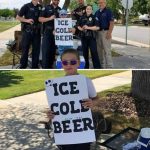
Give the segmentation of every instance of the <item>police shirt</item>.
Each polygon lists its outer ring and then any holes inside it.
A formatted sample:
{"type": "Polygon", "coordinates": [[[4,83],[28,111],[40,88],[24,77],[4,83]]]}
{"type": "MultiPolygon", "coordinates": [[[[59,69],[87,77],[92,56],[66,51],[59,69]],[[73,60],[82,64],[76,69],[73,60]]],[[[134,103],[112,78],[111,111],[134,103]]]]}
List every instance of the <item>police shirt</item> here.
{"type": "MultiPolygon", "coordinates": [[[[96,19],[94,15],[92,14],[88,16],[86,14],[82,16],[81,16],[78,22],[77,21],[77,26],[79,26],[83,27],[84,25],[91,26],[89,27],[95,26],[99,27],[99,23],[96,19]]],[[[84,34],[86,34],[83,30],[82,32],[81,30],[82,34],[79,35],[81,36],[87,36],[84,34]]],[[[87,32],[91,32],[89,35],[93,36],[92,32],[94,31],[90,30],[87,30],[87,32]]]]}
{"type": "MultiPolygon", "coordinates": [[[[38,20],[41,10],[42,10],[42,6],[39,4],[38,3],[35,7],[32,2],[30,3],[28,3],[23,6],[20,10],[18,14],[18,16],[23,17],[23,15],[25,19],[33,19],[34,21],[34,25],[36,25],[40,22],[38,20]]],[[[23,23],[26,24],[28,23],[23,23]]]]}
{"type": "MultiPolygon", "coordinates": [[[[40,17],[44,17],[47,18],[53,16],[51,15],[55,15],[57,19],[58,17],[59,19],[59,12],[61,9],[58,5],[55,9],[53,5],[47,5],[47,6],[43,8],[41,13],[40,16],[40,17]]],[[[51,27],[53,31],[54,27],[54,20],[51,20],[42,24],[44,24],[44,27],[51,27]]]]}
{"type": "Polygon", "coordinates": [[[77,20],[79,20],[81,16],[77,14],[80,12],[83,12],[81,13],[85,14],[86,6],[82,5],[78,7],[73,11],[73,15],[75,16],[75,20],[79,21],[77,20]]]}
{"type": "Polygon", "coordinates": [[[100,30],[109,30],[110,22],[113,21],[114,21],[114,17],[112,11],[110,9],[106,8],[102,9],[104,10],[100,10],[100,9],[96,11],[95,15],[96,19],[99,23],[100,30]]]}

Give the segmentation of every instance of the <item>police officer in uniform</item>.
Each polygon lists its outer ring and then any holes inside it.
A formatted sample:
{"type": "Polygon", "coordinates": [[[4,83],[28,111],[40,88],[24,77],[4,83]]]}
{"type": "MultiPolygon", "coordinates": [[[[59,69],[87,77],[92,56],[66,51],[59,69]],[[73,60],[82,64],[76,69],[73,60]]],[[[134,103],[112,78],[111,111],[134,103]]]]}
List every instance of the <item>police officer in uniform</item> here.
{"type": "Polygon", "coordinates": [[[27,67],[28,61],[28,55],[30,46],[32,43],[32,68],[38,68],[39,59],[40,47],[41,35],[40,30],[41,28],[40,23],[38,20],[40,13],[42,8],[40,4],[38,4],[39,0],[32,0],[31,3],[28,3],[23,6],[20,10],[16,18],[17,19],[22,23],[22,39],[21,44],[22,50],[22,54],[20,62],[20,67],[21,69],[25,69],[27,67]]]}
{"type": "Polygon", "coordinates": [[[56,49],[54,36],[53,32],[54,28],[54,19],[59,17],[59,11],[62,9],[58,6],[59,4],[59,0],[52,0],[52,4],[50,4],[43,8],[41,14],[39,18],[39,21],[43,23],[44,29],[43,37],[42,42],[42,67],[46,69],[48,69],[53,68],[53,64],[55,60],[56,49]]]}
{"type": "Polygon", "coordinates": [[[111,52],[111,43],[112,33],[114,25],[114,17],[112,12],[107,6],[106,0],[99,0],[99,5],[100,9],[96,11],[95,16],[99,23],[100,31],[98,31],[96,39],[97,41],[97,48],[99,56],[101,62],[102,68],[113,68],[113,64],[111,52]]]}
{"type": "Polygon", "coordinates": [[[73,17],[73,19],[77,20],[78,21],[83,14],[84,16],[86,7],[84,4],[84,0],[76,0],[78,1],[78,5],[80,5],[75,9],[74,9],[72,13],[73,17]]]}
{"type": "Polygon", "coordinates": [[[91,5],[87,5],[86,8],[86,14],[81,17],[80,18],[79,22],[77,23],[77,27],[79,30],[80,31],[79,34],[81,38],[82,45],[83,55],[85,59],[85,69],[88,69],[89,67],[89,47],[90,49],[91,54],[93,65],[93,66],[95,69],[99,69],[101,68],[96,45],[95,32],[93,31],[99,30],[99,24],[95,18],[95,17],[92,13],[92,7],[91,5]]]}

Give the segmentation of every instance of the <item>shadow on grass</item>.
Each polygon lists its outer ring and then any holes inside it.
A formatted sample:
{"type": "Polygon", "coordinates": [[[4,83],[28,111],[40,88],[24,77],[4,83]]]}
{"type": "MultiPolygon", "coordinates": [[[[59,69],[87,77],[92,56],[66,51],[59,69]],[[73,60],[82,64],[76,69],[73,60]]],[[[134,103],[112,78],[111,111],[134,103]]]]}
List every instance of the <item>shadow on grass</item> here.
{"type": "Polygon", "coordinates": [[[12,85],[13,84],[19,84],[22,80],[23,82],[23,77],[21,76],[16,75],[15,72],[11,71],[1,70],[0,73],[0,87],[2,88],[3,87],[7,87],[12,85]]]}

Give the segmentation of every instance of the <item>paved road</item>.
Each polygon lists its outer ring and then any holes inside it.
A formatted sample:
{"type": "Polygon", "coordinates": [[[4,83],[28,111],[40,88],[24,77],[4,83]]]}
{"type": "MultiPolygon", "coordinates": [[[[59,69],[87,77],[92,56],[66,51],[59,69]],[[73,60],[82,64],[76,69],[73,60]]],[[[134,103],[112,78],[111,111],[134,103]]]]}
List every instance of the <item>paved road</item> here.
{"type": "MultiPolygon", "coordinates": [[[[149,28],[147,27],[129,26],[131,27],[128,27],[128,40],[129,40],[141,43],[148,44],[149,46],[150,42],[150,26],[149,28]]],[[[125,34],[126,30],[125,26],[115,26],[113,31],[113,35],[114,37],[118,37],[124,39],[125,39],[125,34]]]]}

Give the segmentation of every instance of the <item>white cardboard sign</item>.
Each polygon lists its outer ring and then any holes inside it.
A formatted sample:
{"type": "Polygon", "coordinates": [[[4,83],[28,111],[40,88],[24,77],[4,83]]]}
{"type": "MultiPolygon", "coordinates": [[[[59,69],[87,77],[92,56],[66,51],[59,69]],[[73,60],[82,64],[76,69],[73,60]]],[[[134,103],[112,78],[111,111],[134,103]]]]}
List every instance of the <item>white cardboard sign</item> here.
{"type": "Polygon", "coordinates": [[[73,46],[73,33],[69,32],[69,29],[73,28],[72,27],[72,19],[70,18],[56,18],[55,21],[55,43],[56,45],[67,46],[73,46]]]}
{"type": "Polygon", "coordinates": [[[52,79],[50,79],[45,82],[46,88],[46,92],[50,109],[55,113],[55,117],[52,121],[52,125],[54,133],[55,143],[58,145],[70,144],[85,143],[91,142],[95,141],[95,134],[92,116],[91,114],[91,110],[83,107],[82,105],[83,99],[87,99],[88,97],[88,92],[87,88],[86,77],[81,75],[74,75],[72,76],[68,76],[60,78],[52,79]]]}

